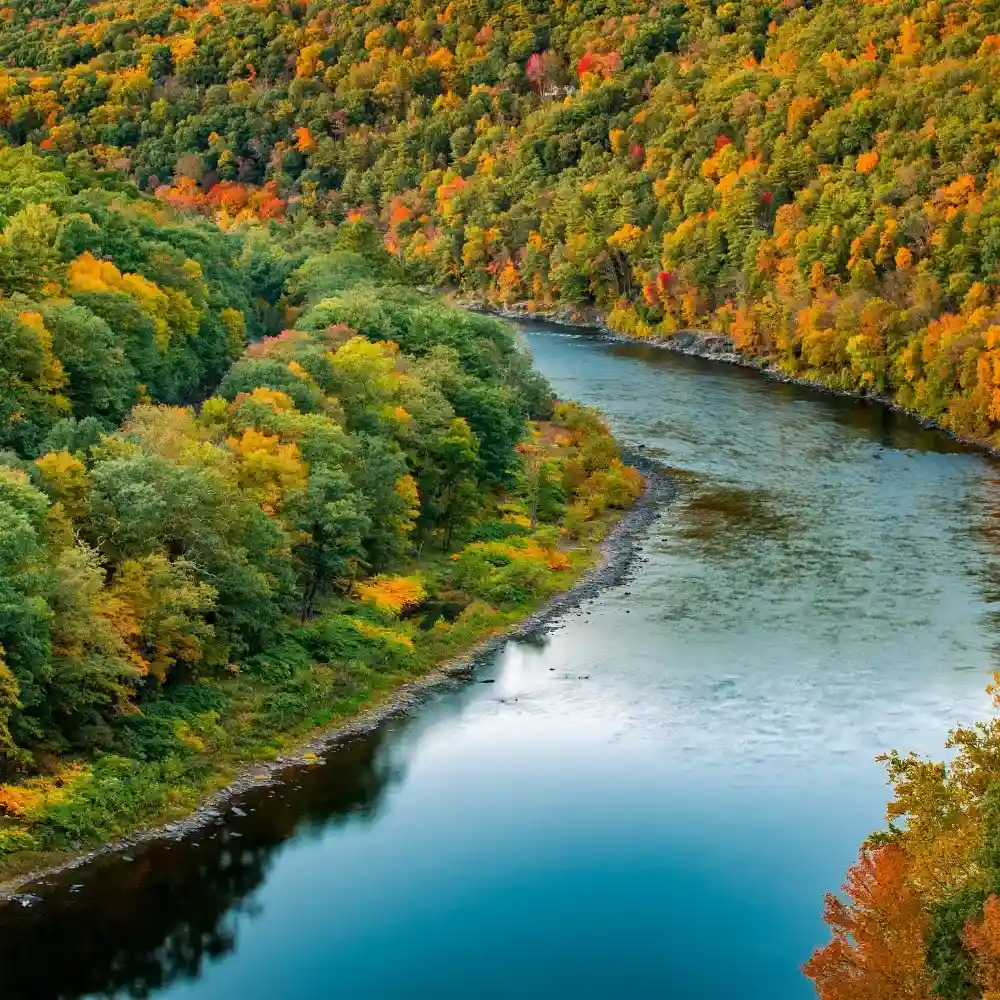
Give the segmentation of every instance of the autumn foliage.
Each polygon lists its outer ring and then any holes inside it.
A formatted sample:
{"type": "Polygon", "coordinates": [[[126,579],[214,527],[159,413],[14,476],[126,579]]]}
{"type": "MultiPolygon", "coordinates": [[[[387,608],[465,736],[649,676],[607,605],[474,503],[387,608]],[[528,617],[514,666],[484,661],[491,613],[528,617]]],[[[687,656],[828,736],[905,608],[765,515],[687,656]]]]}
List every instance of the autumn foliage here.
{"type": "MultiPolygon", "coordinates": [[[[408,652],[405,611],[416,592],[408,559],[421,544],[458,555],[443,586],[492,607],[526,606],[572,563],[569,545],[599,531],[606,510],[629,503],[642,487],[594,416],[550,401],[516,364],[509,335],[484,320],[436,312],[389,282],[458,288],[476,300],[604,316],[619,333],[666,339],[685,329],[714,330],[777,371],[841,390],[882,396],[967,438],[1000,444],[1000,144],[996,128],[1000,8],[972,0],[830,0],[744,3],[484,4],[475,0],[403,0],[391,7],[330,0],[192,0],[179,6],[115,0],[100,4],[10,3],[0,15],[0,463],[0,603],[17,611],[0,630],[0,760],[10,774],[26,774],[49,754],[133,747],[122,734],[168,681],[232,676],[298,621],[312,647],[350,659],[378,645],[382,667],[408,652]],[[338,600],[337,628],[315,626],[338,600]],[[538,440],[526,441],[526,416],[539,417],[538,440]]],[[[833,938],[806,966],[822,997],[978,997],[997,990],[998,863],[990,835],[999,741],[993,725],[956,733],[952,765],[890,757],[892,832],[864,850],[840,898],[826,904],[833,938]]],[[[11,814],[46,808],[36,790],[4,792],[11,814]]],[[[202,740],[186,718],[169,739],[186,754],[202,740]]]]}
{"type": "MultiPolygon", "coordinates": [[[[605,424],[591,411],[562,405],[556,425],[552,392],[519,352],[513,331],[498,320],[458,310],[388,280],[399,273],[366,211],[342,225],[262,226],[257,213],[223,232],[193,204],[177,208],[82,168],[61,170],[29,150],[2,149],[0,175],[17,199],[0,203],[0,684],[0,866],[25,851],[68,849],[76,839],[99,840],[194,798],[221,759],[251,758],[337,711],[347,711],[495,631],[554,592],[583,561],[580,539],[599,536],[606,510],[632,502],[642,478],[623,464],[605,424]]],[[[233,222],[269,191],[219,180],[207,190],[206,203],[233,222]]],[[[399,201],[392,222],[404,239],[414,211],[399,201]]],[[[173,186],[200,199],[204,191],[187,176],[173,186]]],[[[461,198],[462,181],[451,178],[443,195],[461,198]]]]}
{"type": "Polygon", "coordinates": [[[392,576],[380,575],[369,582],[359,585],[357,589],[358,596],[363,600],[370,601],[378,608],[397,615],[407,608],[420,603],[426,595],[426,589],[421,581],[415,577],[392,576]]]}
{"type": "MultiPolygon", "coordinates": [[[[458,285],[475,298],[603,314],[618,331],[636,337],[669,337],[688,327],[729,334],[738,348],[789,374],[840,389],[882,395],[969,438],[995,440],[1000,421],[994,399],[994,338],[1000,209],[994,105],[1000,14],[983,3],[850,2],[706,4],[627,1],[614,7],[404,1],[390,11],[330,0],[302,6],[271,0],[190,3],[152,17],[134,0],[112,0],[80,18],[57,6],[11,5],[0,23],[0,135],[9,145],[29,145],[47,160],[127,176],[167,206],[205,216],[228,231],[286,220],[341,223],[388,250],[407,282],[458,285]]],[[[35,254],[39,280],[55,263],[35,254]]],[[[128,266],[120,274],[157,279],[128,266]]]]}
{"type": "Polygon", "coordinates": [[[844,889],[847,902],[828,894],[824,917],[833,934],[831,942],[819,949],[804,967],[805,974],[814,981],[820,1000],[930,1000],[931,979],[924,958],[930,920],[915,889],[908,882],[909,871],[905,852],[899,845],[891,844],[881,847],[864,849],[857,863],[850,870],[844,889]]]}
{"type": "Polygon", "coordinates": [[[833,937],[803,966],[822,1000],[889,998],[903,1000],[994,998],[1000,986],[1000,855],[997,851],[997,821],[1000,816],[1000,721],[994,720],[952,733],[947,746],[955,752],[948,765],[895,753],[884,756],[895,795],[888,808],[889,832],[874,835],[849,873],[842,896],[827,896],[825,918],[833,937]]]}

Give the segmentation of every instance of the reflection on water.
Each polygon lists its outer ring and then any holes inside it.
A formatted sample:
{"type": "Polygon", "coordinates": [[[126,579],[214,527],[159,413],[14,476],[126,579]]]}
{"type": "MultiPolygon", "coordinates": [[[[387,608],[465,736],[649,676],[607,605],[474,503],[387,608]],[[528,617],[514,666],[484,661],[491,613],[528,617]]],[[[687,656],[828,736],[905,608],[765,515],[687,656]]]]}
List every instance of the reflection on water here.
{"type": "Polygon", "coordinates": [[[282,790],[257,789],[241,806],[247,813],[191,842],[154,845],[92,866],[39,889],[46,901],[34,909],[0,911],[0,998],[155,997],[176,1000],[543,998],[728,998],[736,981],[743,1000],[794,1000],[811,995],[798,966],[823,936],[821,894],[838,885],[863,836],[882,821],[886,789],[875,755],[890,746],[940,754],[945,730],[989,710],[982,687],[1000,660],[1000,478],[996,464],[881,408],[770,383],[754,373],[587,337],[528,331],[536,359],[562,396],[601,406],[622,439],[674,469],[680,496],[650,531],[631,581],[603,593],[540,641],[510,644],[482,667],[480,683],[437,695],[416,715],[342,748],[282,790]]]}
{"type": "Polygon", "coordinates": [[[45,893],[45,906],[25,909],[10,906],[0,909],[0,940],[4,958],[0,997],[21,1000],[80,997],[89,993],[149,997],[177,981],[197,977],[206,963],[234,950],[239,920],[260,911],[252,895],[266,878],[272,857],[287,839],[329,826],[374,821],[384,791],[401,777],[402,760],[380,753],[389,727],[341,747],[325,765],[297,772],[289,784],[277,789],[260,788],[239,802],[243,818],[230,813],[226,821],[184,841],[137,846],[127,857],[102,859],[82,871],[69,872],[34,890],[45,893]]]}

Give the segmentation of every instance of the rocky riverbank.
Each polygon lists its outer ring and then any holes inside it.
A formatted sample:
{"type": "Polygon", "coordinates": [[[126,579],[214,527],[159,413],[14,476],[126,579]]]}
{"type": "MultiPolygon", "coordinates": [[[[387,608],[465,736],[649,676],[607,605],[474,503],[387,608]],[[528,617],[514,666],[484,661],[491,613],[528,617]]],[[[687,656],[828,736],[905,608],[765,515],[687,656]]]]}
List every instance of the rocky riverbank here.
{"type": "Polygon", "coordinates": [[[455,298],[453,303],[475,311],[486,312],[512,321],[535,322],[593,330],[610,340],[623,343],[638,344],[690,356],[756,370],[768,378],[787,384],[799,386],[826,394],[855,399],[883,406],[895,412],[904,414],[927,428],[937,430],[954,440],[1000,458],[1000,448],[978,439],[958,434],[933,419],[922,416],[899,405],[890,396],[835,388],[818,381],[789,375],[768,360],[743,354],[736,350],[731,338],[723,334],[702,330],[683,330],[671,336],[643,338],[633,337],[614,331],[599,312],[581,314],[565,309],[535,311],[518,304],[501,308],[455,298]]]}

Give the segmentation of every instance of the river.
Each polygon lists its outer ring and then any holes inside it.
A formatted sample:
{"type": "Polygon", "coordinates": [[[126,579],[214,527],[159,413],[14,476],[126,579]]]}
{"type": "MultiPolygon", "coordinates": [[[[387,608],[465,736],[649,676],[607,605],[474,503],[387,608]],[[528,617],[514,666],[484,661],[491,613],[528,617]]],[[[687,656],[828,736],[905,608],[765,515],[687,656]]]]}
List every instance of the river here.
{"type": "Polygon", "coordinates": [[[43,904],[0,910],[0,996],[5,1000],[148,996],[162,1000],[462,1000],[586,998],[795,1000],[813,995],[798,966],[824,938],[822,893],[838,886],[863,837],[882,822],[887,789],[876,754],[892,746],[940,755],[948,727],[989,713],[984,687],[998,660],[1000,466],[884,409],[771,382],[753,372],[580,334],[525,327],[537,363],[562,396],[602,407],[620,438],[671,468],[680,490],[645,539],[633,578],[568,615],[543,640],[509,644],[481,667],[477,682],[436,694],[422,709],[340,749],[281,789],[256,789],[241,805],[245,815],[181,843],[156,843],[68,874],[39,889],[43,904]]]}

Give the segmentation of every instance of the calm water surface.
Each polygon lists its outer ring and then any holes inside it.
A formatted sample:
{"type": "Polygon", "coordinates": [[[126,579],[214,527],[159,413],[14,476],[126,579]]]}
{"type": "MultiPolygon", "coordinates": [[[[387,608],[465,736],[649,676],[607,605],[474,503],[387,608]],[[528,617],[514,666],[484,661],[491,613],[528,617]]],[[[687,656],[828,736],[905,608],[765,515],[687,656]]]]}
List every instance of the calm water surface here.
{"type": "Polygon", "coordinates": [[[837,887],[863,836],[881,822],[887,788],[875,755],[890,746],[939,753],[947,728],[989,711],[983,685],[998,662],[1000,467],[883,410],[769,383],[755,373],[534,327],[526,332],[538,363],[562,396],[601,406],[622,438],[674,469],[681,495],[652,528],[633,580],[604,593],[535,644],[510,644],[477,675],[497,681],[438,695],[423,710],[337,752],[282,790],[257,789],[242,806],[249,815],[183,844],[157,845],[92,866],[43,889],[44,906],[0,912],[0,996],[5,1000],[130,996],[193,1000],[649,998],[724,1000],[792,1000],[812,995],[798,967],[825,935],[820,918],[823,890],[837,887]]]}

